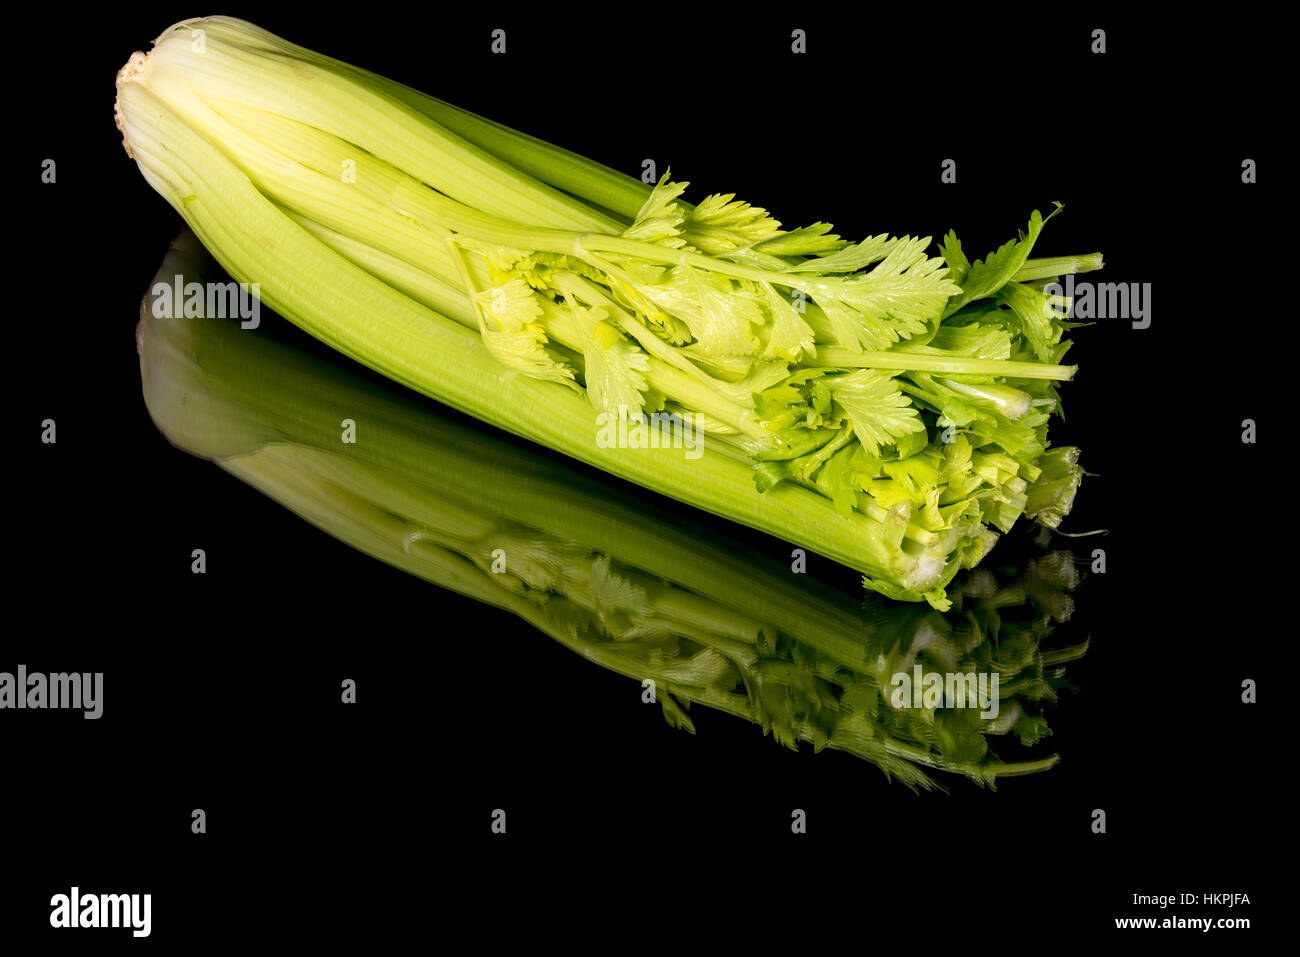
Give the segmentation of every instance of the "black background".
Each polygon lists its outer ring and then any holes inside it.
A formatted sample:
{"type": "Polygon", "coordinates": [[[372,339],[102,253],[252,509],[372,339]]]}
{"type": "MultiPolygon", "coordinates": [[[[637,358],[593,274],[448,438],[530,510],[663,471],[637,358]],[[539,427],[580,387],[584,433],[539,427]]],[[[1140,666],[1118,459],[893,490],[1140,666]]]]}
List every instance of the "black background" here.
{"type": "MultiPolygon", "coordinates": [[[[639,176],[644,157],[694,183],[686,198],[732,190],[792,225],[828,219],[845,235],[958,232],[973,259],[1015,235],[1033,210],[1063,201],[1036,254],[1105,252],[1105,281],[1153,283],[1153,323],[1143,331],[1115,319],[1078,331],[1055,444],[1080,444],[1090,472],[1067,528],[1107,528],[1108,574],[1090,578],[1078,597],[1093,650],[1070,671],[1080,690],[1051,713],[1059,767],[988,791],[948,778],[949,793],[913,794],[847,754],[786,751],[743,722],[695,708],[696,736],[670,729],[632,681],[600,670],[511,618],[392,570],[332,540],[215,467],[172,449],[151,424],[141,398],[133,335],[140,299],[180,221],[125,157],[112,122],[113,75],[131,53],[193,9],[137,5],[88,20],[34,10],[10,89],[11,230],[23,269],[11,278],[9,390],[17,424],[9,473],[9,611],[0,670],[104,671],[105,717],[29,711],[0,714],[4,840],[0,941],[166,948],[274,937],[381,942],[414,933],[438,946],[455,927],[489,947],[520,934],[539,945],[598,934],[610,948],[641,939],[688,947],[789,937],[816,946],[870,948],[897,934],[920,946],[1052,946],[1113,927],[1113,917],[1168,914],[1131,905],[1133,893],[1247,891],[1255,928],[1267,924],[1283,838],[1280,732],[1291,622],[1282,386],[1289,261],[1274,254],[1282,190],[1278,27],[1263,21],[1140,25],[1109,13],[1081,19],[969,9],[960,16],[914,8],[885,19],[870,7],[833,17],[628,7],[469,16],[441,7],[296,14],[256,7],[223,11],[639,176]],[[88,891],[153,893],[153,935],[48,929],[49,898],[75,884],[88,891]],[[1245,677],[1260,681],[1260,705],[1239,702],[1245,677]],[[339,704],[342,678],[358,680],[359,704],[339,704]],[[508,809],[509,834],[490,834],[489,813],[508,809]],[[808,811],[809,834],[790,834],[792,807],[808,811]],[[790,54],[792,28],[808,30],[808,54],[790,54]],[[207,549],[208,574],[189,573],[193,547],[207,549]],[[38,442],[43,418],[58,421],[58,444],[38,442]],[[1244,417],[1258,421],[1259,445],[1239,441],[1244,417]],[[1259,184],[1241,184],[1243,158],[1259,162],[1259,184]],[[507,29],[508,54],[488,52],[495,27],[507,29]],[[194,807],[208,812],[208,834],[189,833],[194,807]],[[1108,30],[1108,53],[1088,52],[1096,26],[1108,30]],[[942,159],[957,160],[958,183],[940,183],[942,159]],[[42,159],[57,160],[57,184],[40,183],[42,159]],[[1106,809],[1108,833],[1090,832],[1092,809],[1106,809]]],[[[783,559],[790,546],[750,534],[745,547],[783,559]]],[[[845,576],[814,560],[812,574],[845,576]]]]}

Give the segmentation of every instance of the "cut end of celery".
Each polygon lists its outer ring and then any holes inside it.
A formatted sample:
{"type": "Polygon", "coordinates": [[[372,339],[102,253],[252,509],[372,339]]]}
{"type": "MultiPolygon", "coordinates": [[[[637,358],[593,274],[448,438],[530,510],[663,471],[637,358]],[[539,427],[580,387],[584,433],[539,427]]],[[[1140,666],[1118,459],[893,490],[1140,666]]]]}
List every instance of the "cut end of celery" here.
{"type": "Polygon", "coordinates": [[[150,63],[148,55],[140,51],[134,51],[124,66],[118,73],[116,79],[116,86],[121,86],[134,81],[138,78],[147,74],[150,68],[150,63]]]}
{"type": "Polygon", "coordinates": [[[945,563],[943,557],[927,553],[920,556],[915,565],[903,578],[902,583],[905,588],[922,593],[930,591],[938,581],[942,574],[945,563]]]}
{"type": "Polygon", "coordinates": [[[1042,471],[1037,481],[1027,489],[1025,516],[1055,530],[1072,508],[1077,491],[1084,474],[1082,468],[1078,466],[1079,450],[1073,446],[1048,450],[1040,461],[1042,471]]]}
{"type": "MultiPolygon", "coordinates": [[[[116,86],[119,90],[124,86],[136,81],[149,72],[150,66],[148,55],[136,50],[131,56],[116,76],[116,86]]],[[[126,123],[119,96],[114,105],[114,114],[115,124],[119,132],[123,134],[123,145],[129,157],[135,158],[126,135],[126,123]]]]}

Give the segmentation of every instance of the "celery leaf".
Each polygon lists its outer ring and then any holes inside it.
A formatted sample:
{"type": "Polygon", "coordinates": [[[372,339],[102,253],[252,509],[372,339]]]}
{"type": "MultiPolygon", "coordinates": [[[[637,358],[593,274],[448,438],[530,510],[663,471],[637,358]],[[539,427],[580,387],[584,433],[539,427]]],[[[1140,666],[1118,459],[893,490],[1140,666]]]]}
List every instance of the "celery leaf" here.
{"type": "Polygon", "coordinates": [[[865,369],[830,379],[830,388],[835,399],[848,414],[855,434],[864,447],[874,455],[878,455],[882,446],[893,444],[896,440],[913,433],[924,432],[925,427],[917,411],[892,378],[876,370],[865,369]]]}
{"type": "Polygon", "coordinates": [[[476,293],[474,297],[480,321],[480,328],[483,340],[490,353],[501,362],[534,378],[576,386],[574,371],[546,350],[547,335],[540,319],[544,311],[536,295],[522,279],[515,278],[489,289],[476,293]]]}
{"type": "Polygon", "coordinates": [[[814,334],[812,329],[786,298],[769,283],[761,283],[763,299],[771,324],[767,346],[763,356],[770,358],[777,357],[796,363],[804,353],[811,355],[815,350],[814,334]]]}
{"type": "Polygon", "coordinates": [[[716,194],[707,197],[693,209],[686,213],[682,236],[692,245],[707,254],[717,255],[780,235],[780,223],[771,217],[765,210],[735,199],[734,194],[716,194]]]}
{"type": "Polygon", "coordinates": [[[874,237],[868,237],[859,243],[847,246],[831,254],[806,260],[787,267],[788,272],[815,272],[819,274],[855,272],[872,263],[880,261],[904,242],[913,242],[909,236],[905,239],[891,238],[886,234],[881,234],[874,237]]]}
{"type": "Polygon", "coordinates": [[[585,352],[585,379],[588,396],[593,406],[602,411],[636,416],[642,414],[647,386],[645,375],[650,369],[648,356],[633,343],[624,338],[609,321],[602,319],[593,324],[592,331],[585,352]]]}
{"type": "Polygon", "coordinates": [[[778,234],[752,246],[755,251],[775,256],[821,255],[835,251],[848,244],[837,235],[829,232],[834,227],[828,223],[818,222],[809,226],[778,234]]]}
{"type": "Polygon", "coordinates": [[[624,237],[672,248],[684,248],[688,243],[681,235],[681,228],[686,219],[687,213],[677,201],[689,183],[685,182],[675,183],[668,180],[670,171],[666,171],[638,213],[631,227],[623,232],[624,237]]]}
{"type": "Polygon", "coordinates": [[[1021,283],[1009,282],[996,293],[997,298],[1008,305],[1019,321],[1020,330],[1040,362],[1056,362],[1056,347],[1063,332],[1060,322],[1060,315],[1053,304],[1057,298],[1021,283]]]}
{"type": "Polygon", "coordinates": [[[892,242],[885,259],[867,273],[842,279],[810,282],[813,296],[826,315],[840,344],[855,351],[886,349],[894,343],[923,331],[928,321],[937,317],[945,302],[961,290],[946,277],[947,269],[942,257],[928,258],[924,251],[929,242],[929,237],[922,239],[907,238],[892,242]]]}
{"type": "MultiPolygon", "coordinates": [[[[1045,220],[1037,209],[1032,213],[1027,232],[1020,235],[1019,239],[1009,241],[985,259],[975,261],[960,281],[961,293],[953,298],[944,311],[945,318],[972,301],[993,295],[1010,281],[1015,274],[1024,266],[1045,223],[1063,207],[1058,202],[1054,211],[1045,220]]],[[[954,258],[960,255],[960,247],[954,234],[950,232],[948,244],[945,248],[945,255],[953,254],[954,258]]],[[[958,261],[965,260],[963,254],[958,261]]]]}

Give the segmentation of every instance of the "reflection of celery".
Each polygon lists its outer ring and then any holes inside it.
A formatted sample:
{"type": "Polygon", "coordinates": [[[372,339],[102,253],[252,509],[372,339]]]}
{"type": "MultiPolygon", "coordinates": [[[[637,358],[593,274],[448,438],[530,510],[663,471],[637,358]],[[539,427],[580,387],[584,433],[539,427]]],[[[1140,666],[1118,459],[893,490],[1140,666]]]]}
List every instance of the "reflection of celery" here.
{"type": "MultiPolygon", "coordinates": [[[[230,322],[214,319],[157,319],[147,298],[137,334],[146,402],[157,425],[176,446],[212,460],[334,536],[398,568],[513,613],[600,665],[640,680],[652,679],[669,723],[694,730],[685,709],[695,701],[751,720],[791,748],[803,741],[856,753],[912,787],[934,786],[923,768],[943,768],[991,785],[997,777],[1049,768],[1055,756],[1008,764],[992,756],[984,736],[1012,731],[1028,745],[1049,732],[1034,705],[1053,696],[1063,662],[1082,653],[1081,647],[1047,654],[1038,648],[1055,621],[1068,617],[1076,572],[1064,552],[1033,560],[1020,577],[989,566],[954,581],[950,613],[871,596],[865,612],[839,593],[784,569],[727,551],[689,531],[689,516],[662,515],[573,469],[440,416],[427,404],[230,322]],[[889,702],[889,677],[916,664],[928,671],[997,671],[1001,681],[1001,714],[983,720],[976,709],[895,709],[889,702]],[[356,443],[341,442],[343,419],[356,422],[356,443]]],[[[191,235],[182,235],[164,263],[157,281],[224,279],[191,235]]]]}

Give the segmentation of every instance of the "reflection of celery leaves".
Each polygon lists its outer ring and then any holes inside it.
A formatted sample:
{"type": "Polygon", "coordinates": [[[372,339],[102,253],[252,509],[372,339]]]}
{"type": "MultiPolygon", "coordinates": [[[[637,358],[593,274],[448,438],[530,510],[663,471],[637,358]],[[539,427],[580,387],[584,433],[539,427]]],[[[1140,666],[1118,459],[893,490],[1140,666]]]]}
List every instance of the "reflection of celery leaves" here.
{"type": "Polygon", "coordinates": [[[650,602],[644,590],[612,570],[609,555],[600,555],[592,562],[590,582],[592,598],[598,615],[603,618],[622,612],[644,618],[651,614],[650,602]]]}

